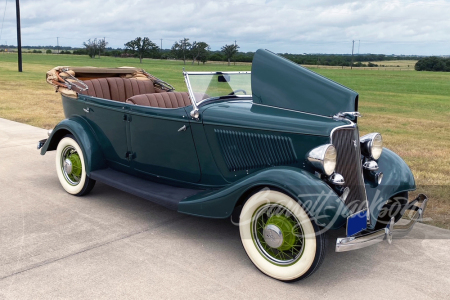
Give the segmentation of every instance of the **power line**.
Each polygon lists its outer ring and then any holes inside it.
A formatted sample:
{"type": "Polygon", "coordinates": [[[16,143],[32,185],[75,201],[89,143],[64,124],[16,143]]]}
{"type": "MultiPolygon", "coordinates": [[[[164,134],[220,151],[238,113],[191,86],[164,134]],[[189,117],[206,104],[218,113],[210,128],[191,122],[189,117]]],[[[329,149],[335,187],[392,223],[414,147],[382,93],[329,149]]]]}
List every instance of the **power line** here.
{"type": "Polygon", "coordinates": [[[354,39],[352,42],[352,49],[351,64],[351,70],[353,66],[353,61],[354,47],[354,39]]]}

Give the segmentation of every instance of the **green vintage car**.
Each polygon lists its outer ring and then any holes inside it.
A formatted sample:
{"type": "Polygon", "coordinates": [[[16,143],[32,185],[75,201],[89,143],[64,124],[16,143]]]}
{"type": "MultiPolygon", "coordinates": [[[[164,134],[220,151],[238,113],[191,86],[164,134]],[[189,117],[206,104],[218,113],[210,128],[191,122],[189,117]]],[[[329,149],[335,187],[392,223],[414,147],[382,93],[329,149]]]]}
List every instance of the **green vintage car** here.
{"type": "Polygon", "coordinates": [[[386,240],[391,243],[393,237],[407,234],[424,213],[428,197],[421,195],[408,203],[408,192],[415,190],[415,182],[409,167],[397,154],[383,147],[381,134],[373,133],[360,137],[357,124],[359,96],[356,92],[266,50],[259,50],[255,53],[251,72],[183,72],[188,92],[176,92],[171,85],[139,69],[131,68],[81,68],[57,67],[47,73],[47,81],[55,86],[61,94],[66,119],[60,122],[38,146],[42,154],[56,149],[56,170],[60,183],[67,192],[76,196],[87,195],[98,181],[185,214],[211,218],[230,218],[239,226],[242,243],[247,254],[258,269],[271,277],[284,281],[294,281],[308,277],[318,268],[324,259],[325,232],[340,229],[343,236],[336,241],[335,249],[339,252],[362,248],[386,240]]]}

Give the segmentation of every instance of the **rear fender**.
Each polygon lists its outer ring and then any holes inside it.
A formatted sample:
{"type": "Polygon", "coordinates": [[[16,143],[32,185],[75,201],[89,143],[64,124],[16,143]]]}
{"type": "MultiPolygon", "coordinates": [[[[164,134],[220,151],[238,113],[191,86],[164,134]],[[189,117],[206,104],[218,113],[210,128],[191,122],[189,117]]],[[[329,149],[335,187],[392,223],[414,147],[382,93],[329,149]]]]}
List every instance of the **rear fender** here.
{"type": "Polygon", "coordinates": [[[274,189],[284,192],[300,203],[303,208],[307,210],[311,217],[315,219],[317,224],[322,227],[327,227],[333,229],[339,228],[345,224],[346,219],[350,212],[342,201],[334,191],[326,184],[321,180],[304,170],[291,167],[274,167],[256,172],[221,189],[213,191],[204,192],[185,199],[179,203],[178,211],[182,213],[211,218],[228,218],[232,213],[237,203],[244,202],[252,193],[265,188],[274,189]]]}
{"type": "Polygon", "coordinates": [[[81,117],[72,117],[74,118],[62,120],[59,124],[58,123],[41,149],[41,155],[45,155],[46,152],[56,150],[57,146],[61,139],[68,134],[72,134],[80,145],[84,153],[84,156],[86,168],[86,173],[89,175],[91,171],[105,168],[107,165],[100,147],[89,125],[81,117]]]}

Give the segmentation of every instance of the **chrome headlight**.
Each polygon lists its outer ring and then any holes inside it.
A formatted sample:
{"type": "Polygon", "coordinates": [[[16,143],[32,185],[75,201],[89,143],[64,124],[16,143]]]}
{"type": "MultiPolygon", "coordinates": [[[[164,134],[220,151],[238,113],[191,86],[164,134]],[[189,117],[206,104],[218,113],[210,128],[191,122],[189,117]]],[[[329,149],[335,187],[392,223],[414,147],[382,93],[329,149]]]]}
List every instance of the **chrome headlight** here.
{"type": "Polygon", "coordinates": [[[335,170],[337,153],[335,147],[331,144],[326,144],[313,149],[309,152],[308,157],[308,161],[315,167],[328,176],[332,175],[335,170]]]}
{"type": "Polygon", "coordinates": [[[369,157],[375,160],[377,160],[381,155],[383,147],[383,143],[381,134],[377,133],[370,133],[360,138],[361,147],[361,151],[364,156],[369,157]]]}

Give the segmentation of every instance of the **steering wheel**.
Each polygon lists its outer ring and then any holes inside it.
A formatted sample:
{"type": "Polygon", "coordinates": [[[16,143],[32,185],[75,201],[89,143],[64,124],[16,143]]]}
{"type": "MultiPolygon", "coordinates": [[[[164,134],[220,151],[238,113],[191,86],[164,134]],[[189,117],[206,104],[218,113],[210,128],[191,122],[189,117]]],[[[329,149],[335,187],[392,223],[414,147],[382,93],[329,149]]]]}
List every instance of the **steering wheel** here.
{"type": "Polygon", "coordinates": [[[234,90],[234,91],[228,94],[229,95],[234,95],[239,92],[243,92],[245,96],[246,95],[247,95],[246,91],[242,89],[237,89],[239,90],[234,90]]]}

